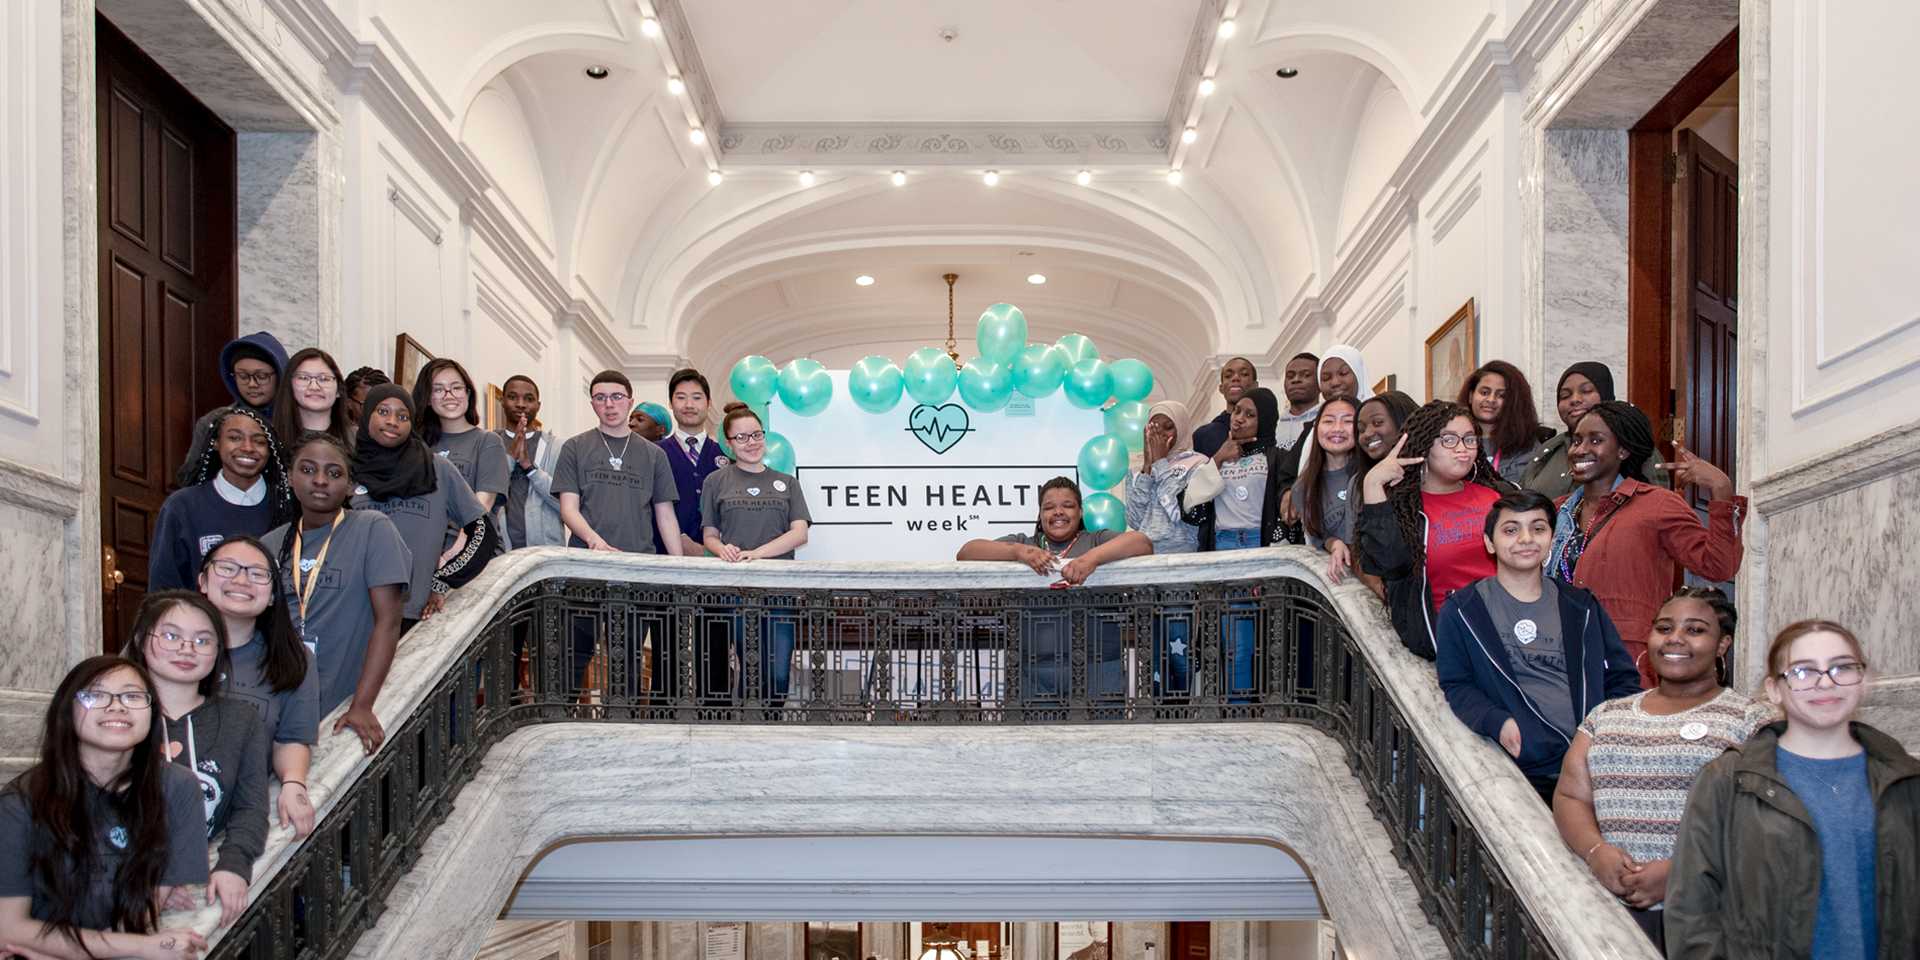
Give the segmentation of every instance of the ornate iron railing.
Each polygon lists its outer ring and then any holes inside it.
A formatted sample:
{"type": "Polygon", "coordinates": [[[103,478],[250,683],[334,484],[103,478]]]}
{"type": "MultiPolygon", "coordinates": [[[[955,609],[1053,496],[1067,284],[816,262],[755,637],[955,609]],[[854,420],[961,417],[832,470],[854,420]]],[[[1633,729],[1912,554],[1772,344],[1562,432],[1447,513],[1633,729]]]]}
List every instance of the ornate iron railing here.
{"type": "Polygon", "coordinates": [[[315,833],[287,858],[232,930],[215,944],[212,957],[302,960],[343,957],[379,916],[388,896],[494,744],[522,726],[554,722],[955,724],[1273,721],[1308,723],[1339,741],[1420,894],[1421,905],[1457,957],[1506,959],[1556,956],[1329,599],[1300,580],[1275,578],[1058,590],[993,590],[674,588],[582,579],[540,579],[517,591],[467,643],[361,773],[329,804],[315,833]],[[773,670],[789,643],[791,669],[784,690],[773,670]]]}

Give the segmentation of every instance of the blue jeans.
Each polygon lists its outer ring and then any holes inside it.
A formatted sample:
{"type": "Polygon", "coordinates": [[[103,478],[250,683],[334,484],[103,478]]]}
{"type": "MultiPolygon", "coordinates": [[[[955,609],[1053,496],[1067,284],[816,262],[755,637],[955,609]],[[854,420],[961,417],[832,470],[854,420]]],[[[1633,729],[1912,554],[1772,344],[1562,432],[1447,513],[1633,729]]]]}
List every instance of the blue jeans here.
{"type": "MultiPolygon", "coordinates": [[[[1227,688],[1222,693],[1242,702],[1255,693],[1255,634],[1257,618],[1249,616],[1234,617],[1230,614],[1222,623],[1222,633],[1228,648],[1227,688]]],[[[1257,548],[1262,546],[1259,529],[1215,529],[1215,551],[1257,548]]],[[[1255,610],[1253,603],[1235,602],[1230,609],[1238,611],[1255,610]]]]}

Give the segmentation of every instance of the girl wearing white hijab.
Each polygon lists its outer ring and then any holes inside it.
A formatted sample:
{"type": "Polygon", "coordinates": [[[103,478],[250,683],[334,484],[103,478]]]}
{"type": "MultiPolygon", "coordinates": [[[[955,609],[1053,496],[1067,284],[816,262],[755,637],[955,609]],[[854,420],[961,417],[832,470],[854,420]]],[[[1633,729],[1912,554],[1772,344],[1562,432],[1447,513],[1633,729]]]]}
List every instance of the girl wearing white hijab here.
{"type": "MultiPolygon", "coordinates": [[[[1197,469],[1212,462],[1210,458],[1189,449],[1189,413],[1185,404],[1167,399],[1152,405],[1144,432],[1144,450],[1141,469],[1130,474],[1126,483],[1127,527],[1142,532],[1153,542],[1155,554],[1194,552],[1197,548],[1197,528],[1185,522],[1183,498],[1197,469]]],[[[1205,502],[1198,494],[1203,490],[1195,490],[1194,502],[1205,502]]]]}

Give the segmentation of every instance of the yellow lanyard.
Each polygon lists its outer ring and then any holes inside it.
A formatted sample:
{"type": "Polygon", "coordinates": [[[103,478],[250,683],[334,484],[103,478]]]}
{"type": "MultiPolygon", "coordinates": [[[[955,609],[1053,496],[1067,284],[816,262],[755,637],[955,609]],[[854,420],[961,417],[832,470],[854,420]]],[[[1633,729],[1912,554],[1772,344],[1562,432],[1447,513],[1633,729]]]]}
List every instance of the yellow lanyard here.
{"type": "Polygon", "coordinates": [[[296,520],[294,526],[293,564],[291,573],[295,592],[299,599],[301,619],[304,624],[311,595],[321,576],[334,533],[344,520],[346,510],[342,509],[336,516],[314,562],[313,570],[302,586],[303,533],[300,523],[296,520]]]}

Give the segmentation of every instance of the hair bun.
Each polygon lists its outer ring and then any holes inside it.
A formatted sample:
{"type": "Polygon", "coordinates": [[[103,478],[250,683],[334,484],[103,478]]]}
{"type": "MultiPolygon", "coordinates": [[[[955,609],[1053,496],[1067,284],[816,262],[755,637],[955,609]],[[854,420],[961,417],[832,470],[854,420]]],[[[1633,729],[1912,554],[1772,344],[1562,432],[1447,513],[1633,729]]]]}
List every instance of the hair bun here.
{"type": "Polygon", "coordinates": [[[736,400],[727,403],[723,408],[723,414],[731,414],[738,411],[750,411],[751,409],[746,403],[736,400]]]}

